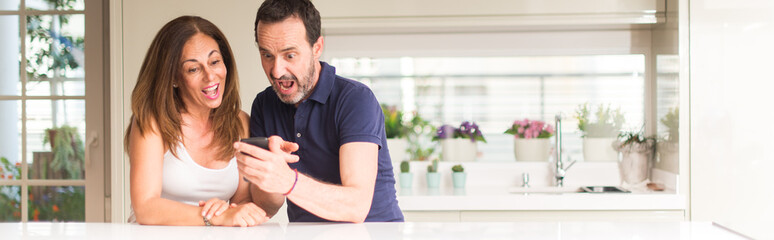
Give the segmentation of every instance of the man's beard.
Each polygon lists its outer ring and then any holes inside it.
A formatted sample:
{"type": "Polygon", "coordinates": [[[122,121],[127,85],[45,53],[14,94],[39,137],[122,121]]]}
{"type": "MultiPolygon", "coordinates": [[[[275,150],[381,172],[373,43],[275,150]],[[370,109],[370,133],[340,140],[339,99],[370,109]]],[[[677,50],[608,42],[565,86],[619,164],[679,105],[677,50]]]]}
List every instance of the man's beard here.
{"type": "Polygon", "coordinates": [[[311,94],[312,88],[311,84],[312,80],[312,77],[315,72],[315,68],[314,64],[310,64],[309,70],[305,76],[303,76],[304,81],[299,81],[297,77],[291,74],[287,75],[284,75],[279,78],[275,78],[271,76],[274,80],[274,84],[272,86],[280,100],[284,103],[293,105],[297,104],[311,94]],[[279,80],[293,80],[297,86],[297,92],[287,95],[288,94],[281,94],[279,89],[279,85],[276,81],[279,80]]]}

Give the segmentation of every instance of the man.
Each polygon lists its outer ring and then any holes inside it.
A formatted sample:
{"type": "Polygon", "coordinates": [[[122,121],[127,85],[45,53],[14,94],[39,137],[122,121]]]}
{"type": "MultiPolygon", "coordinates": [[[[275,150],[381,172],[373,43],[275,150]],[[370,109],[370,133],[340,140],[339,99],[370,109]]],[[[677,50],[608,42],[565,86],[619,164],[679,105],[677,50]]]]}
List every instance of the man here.
{"type": "Polygon", "coordinates": [[[319,60],[324,45],[319,13],[309,0],[266,0],[258,10],[255,23],[256,40],[261,56],[262,66],[272,86],[255,96],[252,109],[250,127],[251,136],[270,136],[270,151],[240,143],[235,143],[240,170],[252,184],[253,200],[270,215],[274,215],[287,197],[289,221],[293,222],[326,221],[356,222],[373,221],[404,221],[397,203],[392,166],[387,147],[382,109],[370,89],[361,83],[335,75],[335,68],[319,60]],[[280,149],[280,142],[284,140],[298,143],[299,148],[296,153],[300,160],[292,163],[285,162],[288,153],[280,149]]]}

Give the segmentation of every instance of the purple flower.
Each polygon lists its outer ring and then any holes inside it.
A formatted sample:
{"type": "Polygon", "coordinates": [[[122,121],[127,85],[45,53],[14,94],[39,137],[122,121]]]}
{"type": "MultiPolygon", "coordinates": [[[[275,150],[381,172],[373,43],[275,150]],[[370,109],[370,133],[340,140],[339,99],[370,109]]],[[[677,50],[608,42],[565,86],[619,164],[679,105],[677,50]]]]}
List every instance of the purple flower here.
{"type": "Polygon", "coordinates": [[[447,138],[451,138],[456,130],[455,128],[449,125],[442,125],[442,126],[438,128],[437,133],[438,138],[443,139],[447,138]]]}
{"type": "Polygon", "coordinates": [[[467,138],[474,142],[478,140],[485,142],[482,132],[480,130],[478,125],[474,122],[466,121],[460,124],[459,128],[455,128],[449,125],[443,125],[438,128],[435,139],[458,138],[467,138]]]}

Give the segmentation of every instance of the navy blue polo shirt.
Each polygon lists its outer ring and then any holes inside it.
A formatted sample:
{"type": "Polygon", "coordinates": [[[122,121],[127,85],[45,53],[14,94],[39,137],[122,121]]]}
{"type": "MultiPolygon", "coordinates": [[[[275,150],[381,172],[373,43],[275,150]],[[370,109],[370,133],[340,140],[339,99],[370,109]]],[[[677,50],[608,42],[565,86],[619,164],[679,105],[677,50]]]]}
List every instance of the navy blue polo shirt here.
{"type": "MultiPolygon", "coordinates": [[[[353,142],[370,142],[380,146],[378,153],[378,168],[373,197],[370,210],[365,221],[370,222],[403,221],[403,216],[397,202],[393,170],[386,142],[383,113],[378,102],[370,89],[361,83],[335,75],[335,68],[321,61],[321,69],[319,79],[311,95],[298,106],[282,103],[270,85],[255,97],[252,107],[250,129],[251,136],[267,136],[276,135],[281,136],[284,140],[299,143],[299,149],[296,153],[300,158],[300,162],[288,164],[293,168],[304,174],[324,182],[341,185],[341,178],[339,163],[339,149],[343,144],[353,142]]],[[[288,200],[287,212],[290,222],[314,222],[327,221],[307,211],[288,200]]]]}

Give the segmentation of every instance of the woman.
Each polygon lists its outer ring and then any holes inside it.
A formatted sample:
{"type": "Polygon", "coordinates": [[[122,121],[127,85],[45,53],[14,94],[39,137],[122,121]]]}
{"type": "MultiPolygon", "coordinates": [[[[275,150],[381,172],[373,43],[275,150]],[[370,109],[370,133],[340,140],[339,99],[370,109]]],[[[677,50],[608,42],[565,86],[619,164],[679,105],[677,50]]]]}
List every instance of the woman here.
{"type": "Polygon", "coordinates": [[[248,115],[240,110],[237,73],[231,48],[221,31],[212,23],[202,18],[193,16],[182,16],[171,21],[159,30],[145,56],[131,100],[133,115],[125,136],[126,148],[131,162],[130,183],[133,214],[129,222],[157,225],[205,225],[252,226],[265,222],[268,218],[263,210],[251,202],[248,184],[239,174],[232,144],[241,138],[248,137],[248,115]]]}

